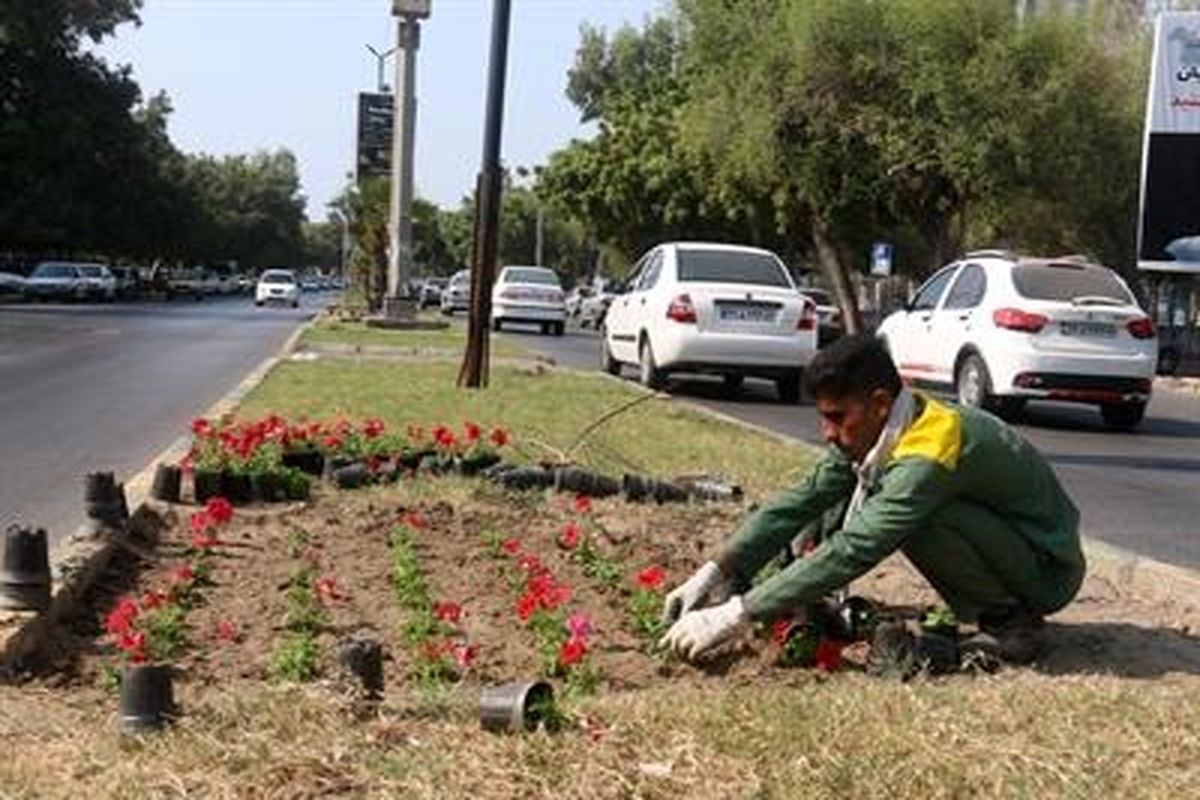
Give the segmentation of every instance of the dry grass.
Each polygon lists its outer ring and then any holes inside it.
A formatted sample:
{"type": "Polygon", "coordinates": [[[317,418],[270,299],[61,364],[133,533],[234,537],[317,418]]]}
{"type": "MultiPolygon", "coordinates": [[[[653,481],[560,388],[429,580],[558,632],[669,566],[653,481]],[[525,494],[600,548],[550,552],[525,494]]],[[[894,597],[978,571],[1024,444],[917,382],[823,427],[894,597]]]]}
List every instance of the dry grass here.
{"type": "MultiPolygon", "coordinates": [[[[903,685],[844,675],[825,680],[798,674],[794,686],[695,686],[602,696],[578,710],[604,728],[596,738],[579,729],[557,736],[504,737],[479,732],[469,698],[457,698],[440,718],[421,717],[410,709],[386,708],[378,718],[356,723],[326,691],[234,685],[186,703],[188,714],[173,731],[143,740],[119,737],[105,703],[69,702],[55,693],[39,698],[36,714],[0,716],[7,757],[0,765],[0,797],[76,799],[82,789],[97,797],[316,798],[320,797],[507,798],[742,798],[746,797],[811,798],[1178,798],[1192,796],[1200,778],[1200,735],[1193,723],[1200,708],[1200,686],[1194,680],[1150,685],[1105,678],[1053,679],[1025,673],[1000,679],[965,679],[903,685]]],[[[15,699],[7,688],[0,700],[10,712],[30,702],[28,694],[15,699]]]]}

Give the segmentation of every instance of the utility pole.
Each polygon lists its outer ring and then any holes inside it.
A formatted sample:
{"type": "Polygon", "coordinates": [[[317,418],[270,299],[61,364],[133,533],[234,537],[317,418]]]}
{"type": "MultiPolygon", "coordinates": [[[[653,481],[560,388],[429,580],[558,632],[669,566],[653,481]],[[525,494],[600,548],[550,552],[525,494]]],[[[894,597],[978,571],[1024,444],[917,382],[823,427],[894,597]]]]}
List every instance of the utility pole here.
{"type": "Polygon", "coordinates": [[[415,97],[416,59],[420,37],[420,21],[429,17],[431,0],[393,0],[393,15],[397,17],[397,48],[394,105],[395,113],[389,231],[388,279],[384,305],[384,317],[390,320],[415,321],[416,312],[415,303],[407,295],[408,281],[412,274],[412,216],[414,171],[416,102],[415,97]]]}
{"type": "Polygon", "coordinates": [[[511,12],[511,0],[494,0],[492,33],[489,66],[489,85],[487,98],[482,166],[477,182],[475,229],[474,233],[471,304],[468,326],[468,342],[458,380],[459,387],[478,388],[487,385],[488,359],[488,339],[491,305],[491,294],[496,258],[502,182],[500,155],[508,42],[511,12]]]}
{"type": "Polygon", "coordinates": [[[543,266],[544,243],[544,209],[540,204],[537,209],[536,226],[535,265],[539,266],[543,266]]]}

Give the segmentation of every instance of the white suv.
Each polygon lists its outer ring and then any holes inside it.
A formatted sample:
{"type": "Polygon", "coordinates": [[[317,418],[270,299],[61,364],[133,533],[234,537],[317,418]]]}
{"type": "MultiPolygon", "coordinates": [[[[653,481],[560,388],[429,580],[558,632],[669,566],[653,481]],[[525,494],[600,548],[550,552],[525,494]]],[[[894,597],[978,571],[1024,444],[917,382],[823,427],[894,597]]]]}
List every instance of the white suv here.
{"type": "Polygon", "coordinates": [[[294,274],[291,270],[279,269],[270,269],[263,272],[258,281],[255,294],[255,304],[260,307],[270,303],[286,304],[293,308],[298,308],[300,297],[300,287],[294,274]]]}
{"type": "Polygon", "coordinates": [[[1106,424],[1113,429],[1131,429],[1142,420],[1151,391],[1157,356],[1156,329],[1123,280],[1111,270],[1076,258],[1032,259],[997,251],[975,253],[938,271],[922,286],[904,309],[889,316],[878,329],[905,381],[955,391],[960,404],[1016,414],[1030,398],[1098,404],[1106,424]]]}
{"type": "Polygon", "coordinates": [[[801,371],[810,362],[817,349],[817,318],[815,304],[798,291],[787,269],[774,253],[756,248],[708,243],[666,243],[652,249],[636,263],[622,293],[615,297],[606,313],[602,341],[602,365],[611,374],[619,374],[622,363],[637,364],[643,385],[661,387],[670,373],[702,373],[723,375],[727,387],[736,390],[747,376],[774,380],[780,399],[791,404],[799,401],[801,371]]]}

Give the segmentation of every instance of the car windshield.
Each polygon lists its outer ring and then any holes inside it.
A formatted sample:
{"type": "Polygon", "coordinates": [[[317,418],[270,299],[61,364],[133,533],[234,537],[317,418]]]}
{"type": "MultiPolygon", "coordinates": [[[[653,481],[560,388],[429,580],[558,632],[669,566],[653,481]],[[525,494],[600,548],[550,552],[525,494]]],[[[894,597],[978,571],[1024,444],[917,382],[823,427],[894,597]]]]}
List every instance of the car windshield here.
{"type": "Polygon", "coordinates": [[[509,268],[504,271],[504,282],[511,283],[537,284],[555,286],[559,286],[559,280],[556,274],[551,270],[539,268],[509,268]]]}
{"type": "Polygon", "coordinates": [[[451,280],[450,285],[454,287],[460,287],[467,284],[470,276],[469,273],[460,273],[453,276],[451,280]]]}
{"type": "Polygon", "coordinates": [[[290,273],[282,271],[268,271],[263,274],[261,278],[261,283],[272,284],[290,284],[295,282],[294,276],[290,273]]]}
{"type": "Polygon", "coordinates": [[[1063,262],[1019,264],[1012,271],[1013,282],[1018,293],[1023,297],[1030,299],[1080,303],[1111,304],[1133,304],[1134,299],[1119,278],[1109,269],[1097,266],[1063,262]]]}
{"type": "Polygon", "coordinates": [[[775,258],[766,253],[730,250],[679,249],[678,254],[678,281],[683,282],[700,282],[757,285],[786,288],[791,286],[790,279],[775,258]]]}
{"type": "Polygon", "coordinates": [[[43,264],[36,268],[32,276],[36,278],[50,278],[73,277],[75,273],[71,266],[60,264],[43,264]]]}
{"type": "Polygon", "coordinates": [[[446,278],[435,278],[428,281],[428,285],[439,288],[442,288],[446,286],[448,282],[446,278]]]}

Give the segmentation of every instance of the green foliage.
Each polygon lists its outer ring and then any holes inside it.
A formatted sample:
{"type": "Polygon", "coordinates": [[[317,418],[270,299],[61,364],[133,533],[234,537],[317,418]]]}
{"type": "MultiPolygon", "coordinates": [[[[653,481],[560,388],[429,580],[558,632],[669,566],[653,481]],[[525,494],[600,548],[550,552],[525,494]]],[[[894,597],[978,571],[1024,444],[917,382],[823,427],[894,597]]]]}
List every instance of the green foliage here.
{"type": "Polygon", "coordinates": [[[661,616],[663,604],[663,598],[659,593],[640,588],[633,592],[629,599],[629,612],[633,620],[635,629],[639,635],[656,642],[666,632],[667,626],[663,621],[661,616]]]}
{"type": "Polygon", "coordinates": [[[314,635],[307,631],[300,632],[292,631],[285,636],[273,655],[271,663],[271,674],[277,680],[292,682],[302,682],[311,680],[319,674],[318,665],[319,649],[314,635]]]}
{"type": "Polygon", "coordinates": [[[169,661],[183,651],[187,644],[186,610],[176,603],[168,603],[145,613],[140,623],[141,630],[145,633],[146,653],[149,661],[159,663],[169,661]]]}
{"type": "Polygon", "coordinates": [[[315,568],[312,564],[305,562],[294,567],[286,593],[287,609],[284,626],[291,632],[316,634],[328,627],[330,621],[328,613],[320,601],[314,588],[315,568]]]}

